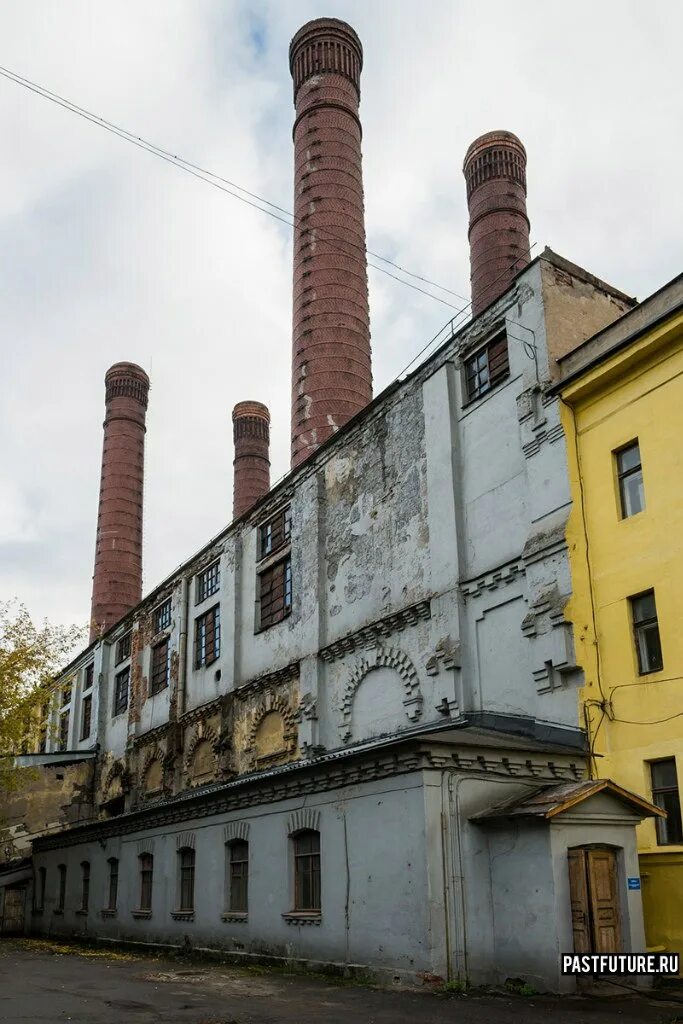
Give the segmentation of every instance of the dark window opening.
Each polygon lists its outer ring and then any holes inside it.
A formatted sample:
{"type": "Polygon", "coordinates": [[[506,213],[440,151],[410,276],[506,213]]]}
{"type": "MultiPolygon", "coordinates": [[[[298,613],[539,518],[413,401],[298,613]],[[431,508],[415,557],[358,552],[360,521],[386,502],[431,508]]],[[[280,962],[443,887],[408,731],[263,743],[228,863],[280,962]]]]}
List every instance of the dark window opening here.
{"type": "Polygon", "coordinates": [[[265,523],[259,526],[258,556],[259,560],[277,551],[290,541],[291,533],[291,508],[288,506],[265,523]]]}
{"type": "Polygon", "coordinates": [[[237,840],[228,845],[228,867],[229,871],[228,882],[228,910],[237,913],[247,913],[248,907],[248,863],[249,845],[247,841],[237,840]]]}
{"type": "Polygon", "coordinates": [[[630,598],[634,637],[640,675],[663,670],[663,661],[654,591],[650,591],[630,598]]]}
{"type": "Polygon", "coordinates": [[[220,605],[216,606],[195,620],[195,653],[194,662],[195,668],[211,664],[217,660],[220,654],[220,605]]]}
{"type": "Polygon", "coordinates": [[[46,881],[47,872],[45,867],[39,867],[38,874],[34,890],[34,910],[43,910],[45,905],[46,881]]]}
{"type": "Polygon", "coordinates": [[[154,635],[169,627],[171,622],[171,599],[169,598],[154,611],[153,623],[154,635]]]}
{"type": "Polygon", "coordinates": [[[130,631],[117,642],[116,648],[115,663],[117,665],[129,658],[131,653],[131,640],[132,634],[130,631]]]}
{"type": "Polygon", "coordinates": [[[154,695],[160,692],[168,686],[170,665],[169,654],[169,644],[167,639],[154,647],[152,651],[152,663],[150,681],[150,695],[154,695]]]}
{"type": "Polygon", "coordinates": [[[139,909],[145,911],[151,911],[152,907],[153,862],[153,855],[149,853],[144,853],[139,856],[140,884],[140,904],[139,909]]]}
{"type": "Polygon", "coordinates": [[[92,704],[92,695],[90,694],[83,697],[81,711],[81,724],[80,739],[85,740],[90,736],[91,730],[92,704]]]}
{"type": "Polygon", "coordinates": [[[119,865],[118,859],[113,857],[108,859],[109,870],[108,889],[108,900],[106,909],[113,910],[117,909],[118,889],[119,865]]]}
{"type": "Polygon", "coordinates": [[[622,518],[630,517],[642,511],[645,506],[643,477],[639,444],[637,440],[615,452],[622,518]]]}
{"type": "Polygon", "coordinates": [[[128,704],[130,673],[130,667],[127,667],[115,676],[115,687],[113,715],[116,716],[122,714],[127,710],[128,704]]]}
{"type": "Polygon", "coordinates": [[[196,588],[195,603],[199,604],[218,591],[220,586],[220,562],[217,561],[196,576],[196,588]]]}
{"type": "Polygon", "coordinates": [[[265,628],[282,620],[290,614],[292,606],[292,581],[291,558],[288,557],[260,573],[259,578],[260,618],[260,628],[265,628]]]}
{"type": "Polygon", "coordinates": [[[467,399],[471,401],[481,396],[489,391],[504,379],[509,374],[509,364],[507,338],[504,329],[492,339],[487,345],[465,360],[464,364],[467,399]]]}
{"type": "Polygon", "coordinates": [[[302,911],[319,911],[321,907],[320,843],[320,834],[312,829],[300,833],[294,837],[295,875],[295,910],[302,911]]]}
{"type": "Polygon", "coordinates": [[[90,866],[89,862],[85,861],[81,863],[81,870],[82,874],[81,879],[82,884],[81,889],[81,910],[87,912],[89,908],[90,874],[90,866]]]}
{"type": "Polygon", "coordinates": [[[60,864],[58,867],[58,890],[57,909],[61,911],[65,910],[66,884],[67,870],[66,865],[60,864]]]}
{"type": "Polygon", "coordinates": [[[58,748],[60,752],[68,749],[68,741],[70,718],[70,712],[68,710],[60,715],[58,748]]]}
{"type": "Polygon", "coordinates": [[[656,819],[657,840],[660,845],[683,844],[683,831],[680,800],[675,758],[669,758],[650,763],[653,803],[667,812],[667,819],[656,819]]]}
{"type": "Polygon", "coordinates": [[[83,686],[83,690],[86,691],[92,688],[94,677],[94,663],[90,663],[85,670],[83,686]]]}
{"type": "Polygon", "coordinates": [[[179,910],[186,912],[193,911],[194,905],[195,850],[191,848],[183,848],[178,851],[180,876],[179,883],[179,910]]]}

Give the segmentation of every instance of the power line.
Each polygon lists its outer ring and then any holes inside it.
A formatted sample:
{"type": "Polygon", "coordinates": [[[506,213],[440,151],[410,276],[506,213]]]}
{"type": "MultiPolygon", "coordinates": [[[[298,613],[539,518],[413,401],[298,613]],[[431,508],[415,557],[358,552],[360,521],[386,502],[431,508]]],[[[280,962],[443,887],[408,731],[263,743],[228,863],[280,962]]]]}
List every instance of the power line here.
{"type": "MultiPolygon", "coordinates": [[[[13,82],[79,116],[132,144],[213,186],[252,207],[293,228],[297,227],[295,215],[284,208],[222,176],[165,149],[99,116],[58,94],[0,65],[0,75],[13,82]]],[[[336,240],[355,248],[361,249],[364,253],[389,265],[409,276],[439,289],[458,298],[466,299],[462,295],[398,264],[383,255],[351,241],[318,229],[316,234],[325,241],[336,240]]],[[[457,310],[453,304],[407,281],[368,261],[368,266],[417,291],[439,302],[457,310]]]]}

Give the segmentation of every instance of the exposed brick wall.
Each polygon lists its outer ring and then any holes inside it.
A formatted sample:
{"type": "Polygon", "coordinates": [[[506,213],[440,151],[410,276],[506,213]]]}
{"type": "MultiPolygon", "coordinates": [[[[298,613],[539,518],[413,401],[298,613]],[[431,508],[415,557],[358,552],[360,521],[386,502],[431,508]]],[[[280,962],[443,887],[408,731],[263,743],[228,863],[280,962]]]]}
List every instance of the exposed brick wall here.
{"type": "Polygon", "coordinates": [[[520,140],[510,132],[494,131],[481,136],[472,143],[466,154],[463,170],[466,180],[469,215],[472,315],[476,315],[507,290],[512,279],[529,261],[529,223],[526,210],[526,152],[520,140]]]}
{"type": "Polygon", "coordinates": [[[235,455],[234,465],[233,516],[237,519],[270,490],[269,432],[270,415],[267,407],[259,402],[247,401],[236,404],[232,414],[235,455]]]}
{"type": "Polygon", "coordinates": [[[361,127],[358,115],[363,48],[354,30],[341,20],[324,18],[311,21],[298,31],[290,45],[290,67],[294,84],[295,215],[293,296],[292,459],[292,466],[298,465],[336,430],[362,409],[372,399],[372,383],[361,155],[361,127]]]}
{"type": "Polygon", "coordinates": [[[115,623],[142,598],[142,543],[145,423],[149,386],[147,374],[136,364],[122,362],[113,365],[105,374],[106,406],[91,615],[91,640],[115,623]]]}

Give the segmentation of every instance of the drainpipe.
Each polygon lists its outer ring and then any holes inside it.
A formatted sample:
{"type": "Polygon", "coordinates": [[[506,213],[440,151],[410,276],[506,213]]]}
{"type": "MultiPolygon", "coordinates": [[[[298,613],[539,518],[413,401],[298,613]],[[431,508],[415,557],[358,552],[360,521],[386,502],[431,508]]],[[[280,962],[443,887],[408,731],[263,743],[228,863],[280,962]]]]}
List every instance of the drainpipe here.
{"type": "Polygon", "coordinates": [[[187,667],[187,647],[189,604],[189,588],[190,582],[189,577],[184,577],[182,581],[180,609],[180,622],[178,680],[177,703],[177,720],[185,712],[187,667]]]}

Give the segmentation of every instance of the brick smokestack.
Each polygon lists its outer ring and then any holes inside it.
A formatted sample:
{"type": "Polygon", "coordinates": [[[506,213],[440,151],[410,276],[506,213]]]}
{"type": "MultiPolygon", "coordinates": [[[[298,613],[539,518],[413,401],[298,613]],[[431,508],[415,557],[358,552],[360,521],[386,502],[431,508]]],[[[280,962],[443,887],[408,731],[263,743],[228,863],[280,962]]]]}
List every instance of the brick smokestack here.
{"type": "Polygon", "coordinates": [[[297,466],[325,440],[372,400],[372,382],[361,154],[361,127],[358,115],[363,54],[359,38],[349,25],[331,17],[308,22],[293,37],[289,51],[296,115],[293,133],[295,164],[295,212],[293,300],[292,464],[297,466]]]}
{"type": "Polygon", "coordinates": [[[469,218],[472,312],[474,317],[507,290],[513,277],[529,262],[529,224],[526,208],[526,151],[520,140],[511,132],[495,131],[481,136],[472,143],[466,153],[463,169],[466,181],[469,218]]]}
{"type": "Polygon", "coordinates": [[[252,401],[237,403],[232,412],[234,445],[235,451],[234,468],[233,515],[236,519],[250,508],[270,490],[269,436],[270,415],[267,407],[261,403],[252,401]]]}
{"type": "Polygon", "coordinates": [[[113,365],[104,376],[106,390],[103,451],[92,598],[90,642],[104,632],[140,601],[142,594],[142,542],[145,420],[148,401],[149,378],[141,368],[133,363],[121,362],[113,365]]]}

